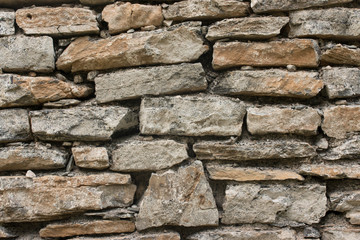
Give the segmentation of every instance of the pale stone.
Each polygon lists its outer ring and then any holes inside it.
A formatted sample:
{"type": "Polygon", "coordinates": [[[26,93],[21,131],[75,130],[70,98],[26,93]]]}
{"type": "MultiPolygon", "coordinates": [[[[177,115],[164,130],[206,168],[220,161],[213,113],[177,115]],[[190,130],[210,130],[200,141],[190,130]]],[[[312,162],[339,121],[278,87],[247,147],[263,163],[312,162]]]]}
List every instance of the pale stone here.
{"type": "Polygon", "coordinates": [[[334,227],[332,228],[327,228],[323,229],[322,238],[320,239],[325,240],[356,240],[360,239],[360,231],[359,229],[355,229],[339,228],[334,227]]]}
{"type": "Polygon", "coordinates": [[[339,141],[327,151],[319,155],[325,160],[329,160],[350,159],[355,159],[359,158],[360,154],[360,136],[356,135],[340,141],[339,141]]]}
{"type": "Polygon", "coordinates": [[[241,18],[227,19],[217,22],[209,27],[206,37],[209,41],[215,41],[221,39],[227,38],[232,39],[238,39],[242,40],[253,39],[255,40],[260,39],[268,39],[279,35],[281,30],[289,21],[288,17],[266,17],[257,17],[241,18]]]}
{"type": "Polygon", "coordinates": [[[142,27],[151,25],[156,26],[161,26],[162,24],[163,18],[161,6],[148,5],[136,4],[132,4],[128,2],[117,2],[114,4],[108,5],[103,9],[102,13],[102,17],[104,21],[108,23],[109,30],[110,34],[113,34],[126,31],[130,29],[134,29],[142,27]]]}
{"type": "MultiPolygon", "coordinates": [[[[124,236],[111,236],[111,240],[180,240],[180,236],[179,234],[175,232],[168,231],[166,232],[158,232],[139,234],[141,233],[136,233],[124,236]]],[[[80,237],[78,238],[72,238],[72,240],[110,240],[109,237],[80,237]]]]}
{"type": "Polygon", "coordinates": [[[85,5],[98,5],[112,3],[116,0],[80,0],[81,3],[85,5]]]}
{"type": "Polygon", "coordinates": [[[153,227],[158,227],[166,225],[184,226],[187,227],[214,226],[218,226],[218,212],[212,192],[204,173],[201,161],[197,161],[187,166],[183,166],[176,170],[171,170],[161,173],[153,173],[149,181],[149,185],[145,193],[142,201],[140,205],[140,211],[136,221],[136,229],[141,230],[153,227]]]}
{"type": "Polygon", "coordinates": [[[182,96],[155,98],[144,98],[141,103],[140,114],[140,130],[142,134],[163,135],[205,136],[210,135],[224,136],[237,135],[241,135],[243,119],[246,112],[244,105],[241,101],[229,98],[214,96],[200,96],[182,96]]]}
{"type": "Polygon", "coordinates": [[[266,42],[216,42],[214,46],[213,58],[212,65],[215,70],[217,70],[239,66],[256,66],[261,67],[282,66],[286,66],[290,64],[300,67],[317,67],[319,59],[318,49],[319,47],[316,41],[308,39],[295,39],[291,40],[283,40],[266,42]]]}
{"type": "Polygon", "coordinates": [[[186,0],[184,1],[177,2],[169,6],[163,10],[163,14],[165,19],[170,20],[180,21],[191,20],[203,20],[218,19],[236,17],[241,17],[249,15],[249,3],[245,2],[241,0],[186,0]]]}
{"type": "Polygon", "coordinates": [[[360,96],[360,69],[356,68],[351,68],[335,67],[337,68],[325,69],[327,68],[322,69],[322,78],[326,87],[327,94],[330,99],[350,97],[355,97],[360,96]]]}
{"type": "Polygon", "coordinates": [[[111,106],[105,107],[92,106],[90,107],[78,107],[67,109],[51,109],[35,111],[31,111],[30,114],[32,129],[35,136],[42,140],[63,141],[72,141],[76,140],[91,141],[102,141],[111,140],[111,136],[116,132],[123,130],[127,130],[136,126],[138,122],[137,115],[130,109],[122,107],[111,106]]]}
{"type": "Polygon", "coordinates": [[[301,166],[299,170],[300,174],[305,175],[317,176],[322,177],[326,179],[343,179],[347,178],[354,179],[360,179],[360,166],[357,164],[346,163],[348,164],[326,164],[328,165],[322,164],[305,164],[301,166]]]}
{"type": "Polygon", "coordinates": [[[128,172],[145,171],[154,171],[163,169],[168,168],[185,160],[189,158],[187,152],[185,144],[178,143],[172,140],[156,140],[154,141],[132,141],[118,145],[117,144],[116,150],[113,151],[112,156],[113,163],[110,169],[114,171],[128,172]]]}
{"type": "Polygon", "coordinates": [[[53,42],[52,38],[47,36],[35,37],[30,37],[19,35],[15,36],[4,37],[0,38],[0,68],[4,71],[19,71],[52,72],[55,67],[55,56],[53,42]]]}
{"type": "Polygon", "coordinates": [[[4,110],[0,110],[0,143],[12,142],[21,141],[26,141],[31,139],[30,132],[30,127],[28,114],[27,110],[23,109],[8,109],[4,110]]]}
{"type": "Polygon", "coordinates": [[[349,218],[350,223],[356,225],[360,225],[360,191],[356,190],[357,191],[336,191],[329,194],[329,198],[330,202],[331,210],[339,212],[346,212],[346,218],[349,218]]]}
{"type": "Polygon", "coordinates": [[[3,239],[14,238],[17,236],[15,235],[14,235],[11,233],[10,232],[8,229],[0,225],[0,239],[3,239]]]}
{"type": "Polygon", "coordinates": [[[27,8],[16,10],[16,23],[23,30],[25,34],[32,35],[42,35],[46,34],[57,37],[62,36],[66,36],[90,34],[97,34],[99,30],[97,23],[95,12],[88,9],[69,7],[58,7],[54,8],[46,7],[37,7],[33,8],[27,8]]]}
{"type": "Polygon", "coordinates": [[[18,176],[10,176],[0,177],[0,190],[1,194],[0,201],[0,222],[27,222],[51,220],[63,218],[67,215],[84,212],[90,210],[99,210],[111,207],[122,207],[131,205],[134,197],[136,186],[131,184],[131,176],[122,174],[110,173],[103,173],[103,174],[83,176],[68,177],[54,176],[46,176],[33,178],[29,178],[18,176]]]}
{"type": "Polygon", "coordinates": [[[131,207],[129,208],[118,208],[94,212],[90,212],[83,214],[86,216],[91,216],[100,217],[103,219],[117,220],[118,219],[134,219],[138,211],[134,211],[131,207]]]}
{"type": "Polygon", "coordinates": [[[77,105],[81,103],[81,101],[76,99],[63,99],[58,101],[45,103],[43,105],[44,108],[62,108],[66,107],[73,106],[77,105]]]}
{"type": "Polygon", "coordinates": [[[113,72],[98,75],[95,79],[96,93],[96,97],[97,101],[103,103],[118,100],[123,100],[139,98],[145,95],[157,95],[181,93],[206,90],[207,86],[207,82],[205,77],[205,73],[200,63],[193,64],[187,64],[164,66],[132,69],[120,70],[113,72]]]}
{"type": "Polygon", "coordinates": [[[317,110],[309,107],[299,110],[294,109],[290,108],[284,108],[265,106],[267,107],[255,108],[248,108],[247,111],[247,119],[246,119],[248,131],[252,134],[256,135],[260,135],[276,133],[281,134],[289,134],[312,135],[317,135],[317,130],[321,123],[321,117],[317,110]]]}
{"type": "Polygon", "coordinates": [[[347,65],[351,65],[360,66],[360,48],[349,48],[349,47],[345,45],[338,44],[322,52],[321,57],[321,63],[325,65],[328,64],[347,65]]]}
{"type": "Polygon", "coordinates": [[[72,149],[72,153],[74,157],[75,164],[80,167],[84,168],[97,169],[99,170],[108,168],[110,166],[109,161],[109,157],[106,148],[102,147],[80,146],[82,147],[73,147],[72,149]]]}
{"type": "Polygon", "coordinates": [[[27,6],[32,5],[50,5],[68,3],[73,3],[78,2],[75,0],[0,0],[0,6],[5,7],[9,7],[18,8],[25,5],[27,6]]]}
{"type": "Polygon", "coordinates": [[[15,34],[15,25],[14,27],[15,19],[15,14],[14,10],[6,9],[0,9],[0,36],[6,36],[15,34]]]}
{"type": "Polygon", "coordinates": [[[270,69],[272,70],[249,71],[230,71],[220,75],[212,84],[211,88],[214,93],[226,95],[239,95],[260,96],[285,97],[308,98],[316,96],[324,86],[323,80],[319,80],[319,74],[316,72],[307,72],[303,71],[293,72],[277,69],[270,69]]]}
{"type": "Polygon", "coordinates": [[[264,185],[248,183],[234,185],[228,185],[225,194],[225,201],[223,205],[224,212],[223,214],[222,223],[227,224],[254,223],[278,223],[289,224],[293,222],[304,223],[309,224],[318,223],[326,213],[327,209],[326,186],[318,184],[308,184],[302,185],[288,184],[284,185],[276,184],[268,184],[264,185]]]}
{"type": "Polygon", "coordinates": [[[93,93],[93,89],[87,85],[79,85],[72,82],[64,81],[51,77],[30,77],[11,74],[0,74],[0,107],[9,107],[24,106],[39,105],[39,104],[51,101],[55,101],[66,98],[83,98],[88,96],[93,93]]]}

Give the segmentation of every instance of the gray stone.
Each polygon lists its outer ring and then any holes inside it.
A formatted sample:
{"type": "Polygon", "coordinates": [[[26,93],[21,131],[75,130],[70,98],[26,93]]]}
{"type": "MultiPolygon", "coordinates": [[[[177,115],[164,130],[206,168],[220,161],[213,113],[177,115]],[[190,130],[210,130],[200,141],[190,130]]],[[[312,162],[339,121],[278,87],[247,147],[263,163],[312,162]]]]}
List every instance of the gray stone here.
{"type": "Polygon", "coordinates": [[[356,135],[355,135],[346,139],[338,141],[329,148],[328,151],[321,153],[320,156],[325,160],[329,160],[350,159],[358,159],[360,156],[360,136],[356,135]]]}
{"type": "Polygon", "coordinates": [[[322,52],[321,57],[321,63],[324,65],[328,64],[347,65],[351,65],[360,66],[360,48],[352,48],[349,46],[338,44],[329,48],[322,52]]]}
{"type": "Polygon", "coordinates": [[[80,147],[74,147],[72,148],[72,152],[74,159],[76,165],[83,168],[96,169],[100,170],[108,168],[110,166],[109,161],[109,157],[107,151],[107,149],[103,147],[82,146],[80,147]]]}
{"type": "Polygon", "coordinates": [[[330,227],[323,229],[322,238],[320,239],[325,240],[356,240],[360,239],[360,230],[358,229],[339,228],[335,227],[332,228],[330,227]]]}
{"type": "Polygon", "coordinates": [[[318,229],[317,229],[313,227],[309,226],[304,229],[303,234],[305,238],[320,238],[321,236],[321,235],[318,229]]]}
{"type": "Polygon", "coordinates": [[[360,193],[359,189],[354,191],[336,191],[329,194],[329,197],[331,210],[339,212],[345,212],[346,214],[346,218],[349,218],[350,223],[353,224],[360,225],[360,193]]]}
{"type": "MultiPolygon", "coordinates": [[[[111,240],[180,240],[180,236],[178,233],[170,231],[166,230],[168,231],[162,232],[157,232],[143,233],[143,234],[136,232],[136,233],[124,236],[122,235],[118,236],[114,235],[111,236],[111,240]]],[[[109,240],[109,239],[108,235],[107,237],[84,237],[72,238],[72,240],[109,240]]]]}
{"type": "Polygon", "coordinates": [[[355,97],[360,96],[360,69],[356,68],[348,68],[340,67],[338,68],[333,68],[329,69],[323,68],[322,71],[322,78],[326,87],[327,94],[330,99],[350,97],[355,97]]]}
{"type": "Polygon", "coordinates": [[[164,66],[133,69],[120,70],[113,72],[98,75],[95,79],[96,89],[96,98],[98,102],[108,102],[118,100],[123,100],[139,98],[145,95],[156,95],[171,94],[206,90],[207,86],[207,82],[205,77],[205,73],[200,63],[193,64],[187,64],[164,66]]]}
{"type": "Polygon", "coordinates": [[[28,114],[27,110],[21,109],[8,109],[4,110],[0,110],[0,143],[12,142],[21,141],[26,141],[31,139],[30,132],[30,127],[28,114]]]}
{"type": "Polygon", "coordinates": [[[15,0],[17,1],[11,0],[0,0],[0,6],[5,7],[10,7],[17,8],[21,6],[40,5],[50,5],[66,3],[74,3],[78,1],[74,0],[15,0]]]}
{"type": "Polygon", "coordinates": [[[14,27],[15,19],[15,14],[14,10],[6,9],[0,9],[0,36],[6,36],[15,34],[15,25],[14,27]]]}
{"type": "Polygon", "coordinates": [[[81,3],[85,5],[98,5],[112,3],[116,0],[80,0],[81,3]]]}
{"type": "Polygon", "coordinates": [[[81,101],[76,99],[63,99],[58,101],[45,103],[43,105],[44,108],[62,108],[71,106],[75,106],[81,103],[81,101]]]}
{"type": "Polygon", "coordinates": [[[8,230],[8,229],[0,225],[0,239],[16,238],[15,237],[17,236],[13,234],[8,230]]]}

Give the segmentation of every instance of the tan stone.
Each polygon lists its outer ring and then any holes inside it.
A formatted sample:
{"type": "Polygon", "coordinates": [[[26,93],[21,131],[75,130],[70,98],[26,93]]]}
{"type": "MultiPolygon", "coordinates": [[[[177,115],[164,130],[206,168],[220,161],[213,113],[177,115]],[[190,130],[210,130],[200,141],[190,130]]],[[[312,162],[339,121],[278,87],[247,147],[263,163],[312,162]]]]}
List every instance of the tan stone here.
{"type": "Polygon", "coordinates": [[[345,65],[351,65],[360,66],[360,48],[349,48],[349,47],[345,45],[338,44],[322,52],[321,57],[321,63],[324,65],[328,64],[345,65]]]}
{"type": "Polygon", "coordinates": [[[322,78],[326,87],[326,92],[330,99],[339,98],[351,97],[355,97],[360,96],[360,81],[359,83],[360,75],[360,69],[356,68],[351,68],[338,67],[329,69],[326,68],[322,69],[322,78]]]}
{"type": "Polygon", "coordinates": [[[322,177],[326,179],[342,179],[347,178],[356,179],[360,179],[360,166],[356,164],[326,164],[328,165],[322,164],[307,164],[300,167],[300,174],[305,175],[317,176],[322,177]]]}
{"type": "Polygon", "coordinates": [[[5,109],[0,111],[0,143],[14,142],[21,141],[26,141],[31,139],[29,118],[27,110],[23,109],[5,109]]]}
{"type": "Polygon", "coordinates": [[[319,47],[316,41],[307,39],[296,39],[292,40],[286,40],[266,42],[253,42],[249,43],[245,42],[219,42],[215,43],[214,47],[213,60],[212,64],[214,69],[218,70],[228,68],[245,65],[250,66],[268,67],[275,66],[286,66],[290,64],[299,67],[317,67],[318,65],[319,56],[317,51],[319,47]]]}
{"type": "Polygon", "coordinates": [[[356,240],[360,239],[360,230],[358,229],[351,229],[335,227],[331,227],[323,229],[322,238],[320,239],[325,240],[356,240]]]}
{"type": "Polygon", "coordinates": [[[110,237],[111,239],[108,237],[86,237],[72,238],[72,240],[176,240],[180,240],[180,235],[175,232],[167,231],[165,232],[156,232],[140,234],[141,233],[136,233],[124,236],[112,236],[110,237]]]}
{"type": "Polygon", "coordinates": [[[83,147],[73,147],[72,149],[72,153],[74,157],[75,164],[80,167],[85,168],[95,169],[99,169],[99,170],[108,168],[110,166],[109,161],[109,157],[107,152],[107,148],[102,147],[81,146],[83,147]]]}
{"type": "Polygon", "coordinates": [[[360,137],[359,135],[355,135],[345,139],[336,141],[335,143],[331,144],[330,148],[325,152],[319,154],[324,160],[329,160],[350,159],[358,159],[360,155],[360,137]]]}
{"type": "Polygon", "coordinates": [[[15,14],[14,10],[6,9],[0,9],[0,36],[6,36],[15,34],[15,28],[14,24],[15,20],[15,14]]]}

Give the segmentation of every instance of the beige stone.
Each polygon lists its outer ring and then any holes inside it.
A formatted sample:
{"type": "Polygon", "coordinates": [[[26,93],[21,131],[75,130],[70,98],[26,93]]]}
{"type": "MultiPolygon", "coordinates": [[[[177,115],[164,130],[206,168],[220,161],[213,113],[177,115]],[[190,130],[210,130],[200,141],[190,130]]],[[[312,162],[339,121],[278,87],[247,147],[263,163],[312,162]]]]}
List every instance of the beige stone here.
{"type": "Polygon", "coordinates": [[[329,194],[329,197],[331,210],[339,212],[345,212],[346,214],[346,218],[348,218],[350,223],[354,225],[360,225],[360,191],[356,190],[354,191],[336,191],[329,194]]]}
{"type": "Polygon", "coordinates": [[[0,36],[7,36],[15,34],[15,28],[14,24],[15,20],[15,14],[14,10],[6,9],[0,9],[0,36]]]}
{"type": "Polygon", "coordinates": [[[0,143],[12,142],[21,141],[26,141],[31,139],[30,132],[30,127],[28,114],[27,110],[23,109],[7,109],[3,110],[0,110],[0,143]]]}
{"type": "Polygon", "coordinates": [[[110,166],[109,162],[109,158],[106,147],[96,147],[86,146],[82,146],[80,147],[73,147],[72,149],[72,153],[74,157],[75,164],[80,167],[83,168],[97,169],[99,170],[108,168],[110,166]]]}
{"type": "Polygon", "coordinates": [[[48,102],[43,104],[43,107],[46,108],[63,108],[71,106],[75,106],[81,103],[81,101],[76,99],[63,99],[58,101],[52,102],[48,102]]]}
{"type": "Polygon", "coordinates": [[[321,153],[320,156],[325,160],[329,160],[350,159],[355,159],[359,158],[360,154],[360,137],[359,135],[355,135],[345,139],[339,140],[334,143],[328,150],[328,151],[321,153]]]}
{"type": "Polygon", "coordinates": [[[358,229],[350,229],[334,227],[329,227],[324,229],[323,228],[322,240],[358,240],[360,237],[360,230],[358,229]]]}
{"type": "MultiPolygon", "coordinates": [[[[136,233],[124,236],[111,236],[111,240],[180,240],[180,235],[175,232],[167,231],[165,232],[155,232],[140,234],[141,233],[136,233]]],[[[80,237],[78,238],[72,238],[72,240],[110,240],[109,237],[80,237]]]]}
{"type": "Polygon", "coordinates": [[[326,68],[322,69],[322,78],[326,87],[326,92],[330,99],[339,98],[352,97],[356,97],[360,95],[360,85],[359,81],[360,77],[360,69],[356,68],[349,68],[338,67],[329,69],[326,68]]]}
{"type": "Polygon", "coordinates": [[[360,167],[358,164],[354,164],[348,163],[350,164],[326,164],[328,165],[322,164],[306,164],[301,166],[299,171],[301,175],[306,175],[317,176],[322,177],[326,179],[342,179],[346,178],[355,179],[360,179],[360,167]]]}
{"type": "Polygon", "coordinates": [[[321,63],[324,65],[328,64],[345,65],[351,65],[360,66],[360,48],[351,48],[345,45],[338,44],[322,52],[321,57],[321,63]]]}

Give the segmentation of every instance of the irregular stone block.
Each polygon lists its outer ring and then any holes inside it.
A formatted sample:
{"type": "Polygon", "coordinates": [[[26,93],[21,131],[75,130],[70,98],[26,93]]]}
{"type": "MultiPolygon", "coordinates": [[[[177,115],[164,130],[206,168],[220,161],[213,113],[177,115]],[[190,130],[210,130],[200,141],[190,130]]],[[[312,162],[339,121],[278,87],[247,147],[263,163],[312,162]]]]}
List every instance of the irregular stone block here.
{"type": "Polygon", "coordinates": [[[206,90],[207,86],[207,82],[205,77],[205,73],[200,63],[193,64],[186,64],[165,66],[130,69],[120,70],[113,72],[98,75],[95,79],[96,89],[96,98],[98,102],[108,102],[118,100],[123,100],[139,98],[145,95],[158,95],[180,93],[206,90]]]}
{"type": "Polygon", "coordinates": [[[360,179],[360,166],[357,164],[330,164],[332,165],[326,164],[328,165],[322,164],[305,164],[300,167],[300,174],[305,175],[317,176],[322,177],[326,179],[342,179],[347,178],[356,179],[360,179]]]}
{"type": "Polygon", "coordinates": [[[321,123],[321,118],[317,110],[309,107],[299,110],[294,109],[290,108],[283,108],[273,107],[265,106],[267,107],[255,108],[251,108],[247,109],[247,124],[248,130],[251,134],[260,135],[273,133],[286,134],[317,135],[317,129],[321,123]]]}
{"type": "Polygon", "coordinates": [[[0,190],[1,194],[0,203],[0,222],[8,223],[11,222],[24,222],[43,221],[64,218],[66,215],[84,212],[90,210],[99,210],[111,207],[122,207],[131,205],[134,197],[136,186],[131,184],[131,179],[130,175],[111,173],[105,173],[103,174],[71,177],[49,176],[30,178],[19,176],[10,176],[0,177],[0,190]]]}
{"type": "Polygon", "coordinates": [[[359,83],[360,75],[360,69],[356,68],[334,68],[328,69],[324,68],[322,71],[322,78],[326,87],[326,92],[330,99],[349,97],[356,97],[360,95],[360,81],[359,83]]]}
{"type": "Polygon", "coordinates": [[[133,111],[127,108],[114,106],[102,107],[93,106],[91,107],[79,107],[67,109],[50,109],[30,112],[32,130],[35,136],[42,140],[63,141],[74,141],[78,140],[85,141],[102,141],[111,140],[111,136],[116,132],[129,129],[138,125],[137,115],[133,111]]]}
{"type": "Polygon", "coordinates": [[[0,68],[5,71],[17,71],[22,72],[26,71],[45,72],[52,72],[55,67],[55,56],[53,42],[52,38],[47,36],[35,37],[30,37],[19,35],[17,36],[12,36],[0,38],[0,68]]]}
{"type": "Polygon", "coordinates": [[[337,143],[325,152],[320,154],[323,160],[329,160],[350,159],[356,159],[360,157],[360,136],[354,135],[356,136],[353,136],[343,140],[337,141],[337,143]]]}
{"type": "Polygon", "coordinates": [[[225,19],[216,23],[211,25],[208,30],[206,37],[209,41],[214,41],[225,38],[236,39],[255,39],[253,40],[262,39],[268,39],[275,36],[279,35],[281,30],[289,21],[289,17],[269,17],[255,17],[243,18],[225,19]]]}
{"type": "Polygon", "coordinates": [[[261,42],[215,42],[212,65],[215,70],[217,70],[239,66],[257,66],[265,67],[294,65],[298,67],[317,67],[319,58],[318,49],[318,45],[316,41],[308,39],[296,39],[292,40],[286,40],[266,42],[267,43],[261,42]]]}
{"type": "Polygon", "coordinates": [[[209,96],[177,96],[173,97],[151,98],[143,98],[140,110],[140,130],[142,134],[163,135],[174,135],[197,136],[215,135],[220,136],[241,135],[243,119],[246,112],[244,105],[238,100],[223,97],[209,96]]]}
{"type": "Polygon", "coordinates": [[[360,201],[360,191],[356,190],[357,191],[336,191],[329,194],[329,198],[330,202],[331,210],[339,212],[346,212],[346,218],[349,218],[350,223],[352,224],[359,225],[360,223],[360,207],[359,209],[360,201]]]}
{"type": "Polygon", "coordinates": [[[6,9],[0,9],[0,36],[6,36],[15,34],[15,29],[14,25],[15,19],[15,14],[14,10],[6,9]]]}
{"type": "Polygon", "coordinates": [[[112,3],[115,1],[113,0],[80,0],[81,3],[85,5],[98,5],[112,3]]]}
{"type": "Polygon", "coordinates": [[[323,229],[322,238],[320,239],[325,240],[358,240],[360,237],[360,230],[358,229],[353,229],[339,228],[333,227],[335,228],[327,228],[323,229]]]}
{"type": "MultiPolygon", "coordinates": [[[[175,232],[170,232],[168,231],[164,233],[162,232],[155,232],[142,234],[138,233],[136,233],[124,236],[111,236],[111,240],[180,240],[180,236],[179,234],[175,232]]],[[[81,237],[77,238],[73,238],[73,240],[109,240],[109,237],[98,237],[94,238],[90,237],[81,237]]]]}
{"type": "Polygon", "coordinates": [[[80,167],[83,168],[97,169],[99,170],[108,168],[110,166],[109,161],[109,157],[106,148],[102,147],[80,146],[82,147],[73,147],[72,149],[72,153],[74,157],[75,164],[80,167]]]}
{"type": "Polygon", "coordinates": [[[2,226],[0,226],[0,239],[3,239],[14,238],[18,236],[11,234],[13,233],[10,233],[8,229],[2,226]]]}
{"type": "Polygon", "coordinates": [[[228,185],[226,190],[225,201],[223,205],[224,212],[223,214],[222,223],[227,224],[254,223],[279,223],[288,224],[294,222],[310,224],[318,223],[325,214],[327,209],[326,186],[318,184],[308,184],[302,185],[288,184],[284,185],[276,184],[271,184],[264,185],[248,183],[234,185],[228,185]]]}
{"type": "Polygon", "coordinates": [[[0,110],[0,143],[12,142],[21,141],[26,141],[31,139],[30,132],[30,127],[28,114],[27,110],[21,109],[8,109],[4,110],[0,110]]]}
{"type": "Polygon", "coordinates": [[[360,66],[360,48],[351,48],[345,45],[338,44],[322,52],[321,57],[321,63],[324,65],[328,64],[347,65],[351,65],[360,66]]]}
{"type": "Polygon", "coordinates": [[[63,108],[71,106],[75,106],[81,103],[81,101],[76,99],[63,99],[58,101],[52,102],[48,102],[43,104],[43,107],[46,108],[63,108]]]}
{"type": "Polygon", "coordinates": [[[149,185],[143,197],[140,207],[140,211],[136,221],[136,228],[139,230],[167,225],[183,226],[187,227],[206,226],[218,226],[218,212],[212,192],[204,173],[201,161],[196,161],[190,165],[181,167],[177,171],[169,170],[163,173],[153,173],[149,181],[149,185]]]}
{"type": "Polygon", "coordinates": [[[319,74],[316,72],[307,72],[303,71],[293,72],[289,72],[284,70],[274,69],[269,70],[251,71],[229,71],[219,76],[213,83],[211,88],[214,93],[228,95],[241,95],[260,96],[285,97],[308,98],[316,96],[324,86],[323,82],[319,78],[319,74]]]}

